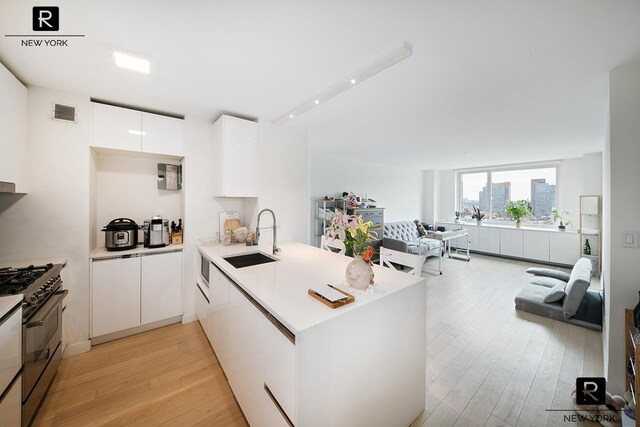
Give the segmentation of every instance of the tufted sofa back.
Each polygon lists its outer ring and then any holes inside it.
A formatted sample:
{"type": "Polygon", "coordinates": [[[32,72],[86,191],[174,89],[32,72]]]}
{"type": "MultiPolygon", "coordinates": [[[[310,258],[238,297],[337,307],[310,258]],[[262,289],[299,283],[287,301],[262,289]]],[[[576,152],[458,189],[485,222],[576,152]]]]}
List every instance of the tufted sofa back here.
{"type": "Polygon", "coordinates": [[[418,239],[419,235],[417,228],[415,223],[411,221],[402,221],[398,222],[386,223],[384,225],[383,236],[389,238],[405,241],[414,241],[418,239]]]}

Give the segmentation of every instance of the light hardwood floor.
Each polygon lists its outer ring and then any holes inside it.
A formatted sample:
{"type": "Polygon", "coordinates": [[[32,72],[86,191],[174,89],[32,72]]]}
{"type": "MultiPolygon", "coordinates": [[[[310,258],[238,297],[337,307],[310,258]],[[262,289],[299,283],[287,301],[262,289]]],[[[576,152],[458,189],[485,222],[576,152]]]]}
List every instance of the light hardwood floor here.
{"type": "MultiPolygon", "coordinates": [[[[555,321],[514,311],[513,299],[530,277],[524,270],[533,264],[473,254],[471,263],[446,259],[442,277],[423,272],[427,280],[427,369],[426,410],[413,426],[518,426],[571,425],[562,421],[562,414],[547,409],[571,409],[570,392],[578,375],[602,376],[602,353],[600,333],[555,321]]],[[[36,419],[35,426],[108,425],[242,426],[247,425],[198,322],[186,325],[175,325],[94,347],[91,352],[63,360],[59,373],[36,419]]]]}
{"type": "Polygon", "coordinates": [[[549,409],[572,409],[570,394],[577,376],[603,376],[601,333],[514,310],[514,298],[531,276],[524,271],[535,264],[474,254],[470,262],[445,259],[445,270],[442,276],[423,273],[427,280],[427,381],[425,413],[413,425],[420,426],[541,426],[571,425],[563,421],[563,413],[547,411],[549,409]]]}
{"type": "Polygon", "coordinates": [[[185,325],[177,324],[94,347],[90,352],[63,360],[55,380],[34,422],[34,426],[210,426],[243,426],[247,425],[221,369],[199,324],[195,322],[185,325]]]}

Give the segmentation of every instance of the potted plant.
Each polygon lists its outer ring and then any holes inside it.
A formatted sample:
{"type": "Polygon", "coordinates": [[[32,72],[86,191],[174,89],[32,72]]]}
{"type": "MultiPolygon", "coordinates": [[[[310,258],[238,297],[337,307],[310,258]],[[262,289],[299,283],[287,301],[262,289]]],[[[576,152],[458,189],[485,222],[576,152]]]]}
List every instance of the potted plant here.
{"type": "Polygon", "coordinates": [[[558,230],[561,231],[565,231],[566,227],[564,226],[569,226],[573,223],[569,220],[565,220],[565,217],[568,217],[569,213],[570,212],[564,211],[558,211],[558,210],[554,208],[551,212],[554,221],[555,223],[558,219],[560,221],[560,225],[558,226],[558,230]]]}
{"type": "Polygon", "coordinates": [[[480,225],[482,220],[484,219],[486,215],[479,210],[479,209],[474,206],[472,206],[473,210],[472,219],[475,219],[478,225],[480,225]]]}
{"type": "Polygon", "coordinates": [[[532,208],[530,202],[527,200],[518,200],[509,202],[505,207],[505,211],[513,218],[515,222],[516,228],[520,228],[521,224],[521,218],[532,214],[532,208]]]}

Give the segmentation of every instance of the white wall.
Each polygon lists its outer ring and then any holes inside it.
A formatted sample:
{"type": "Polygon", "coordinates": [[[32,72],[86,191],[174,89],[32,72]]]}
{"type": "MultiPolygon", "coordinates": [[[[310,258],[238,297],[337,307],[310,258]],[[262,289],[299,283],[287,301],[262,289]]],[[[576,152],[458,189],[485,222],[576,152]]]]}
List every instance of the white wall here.
{"type": "Polygon", "coordinates": [[[440,176],[439,185],[440,185],[438,209],[435,213],[435,220],[442,220],[455,218],[456,204],[456,173],[452,170],[443,170],[438,172],[440,176]]]}
{"type": "MultiPolygon", "coordinates": [[[[186,133],[186,147],[184,165],[184,203],[185,207],[184,250],[184,269],[183,278],[185,286],[184,299],[185,322],[195,319],[194,310],[196,274],[199,269],[199,259],[194,245],[198,239],[215,236],[218,231],[218,215],[220,211],[228,210],[240,211],[242,224],[255,229],[257,210],[267,207],[276,211],[279,241],[294,241],[306,242],[308,238],[308,176],[306,132],[288,127],[259,123],[259,199],[221,198],[212,197],[213,175],[210,169],[212,155],[210,132],[211,121],[193,116],[187,116],[185,121],[186,133]]],[[[271,233],[264,231],[261,237],[261,242],[266,243],[271,242],[271,233]]],[[[272,226],[271,217],[265,216],[261,226],[272,226]]]]}
{"type": "Polygon", "coordinates": [[[423,188],[424,192],[423,197],[423,221],[431,224],[435,223],[437,219],[440,206],[440,170],[425,170],[423,173],[423,188]]]}
{"type": "Polygon", "coordinates": [[[100,230],[112,220],[121,217],[133,219],[138,225],[142,225],[145,220],[149,220],[154,215],[160,215],[164,218],[177,223],[179,218],[183,218],[182,197],[181,191],[157,190],[157,163],[180,164],[176,161],[171,161],[161,157],[143,157],[127,153],[117,154],[97,153],[95,202],[96,206],[96,226],[94,233],[99,246],[104,246],[104,233],[100,230]]]}
{"type": "Polygon", "coordinates": [[[88,295],[89,209],[89,172],[90,158],[88,144],[90,132],[90,108],[89,97],[54,91],[37,87],[29,87],[28,96],[29,119],[28,154],[29,194],[20,198],[15,196],[0,197],[0,260],[5,261],[40,258],[66,257],[68,261],[65,283],[70,292],[67,298],[68,321],[66,334],[72,344],[88,339],[88,295]],[[54,101],[77,107],[77,124],[51,120],[51,106],[54,101]]]}
{"type": "Polygon", "coordinates": [[[612,393],[621,394],[624,388],[625,369],[624,358],[625,337],[624,324],[624,308],[633,308],[638,301],[640,269],[640,249],[622,247],[624,230],[640,230],[640,169],[638,165],[640,158],[640,119],[640,62],[614,69],[610,73],[610,133],[605,152],[605,160],[610,164],[605,170],[605,212],[608,222],[604,251],[607,255],[605,259],[605,307],[608,314],[608,319],[605,337],[606,363],[605,370],[608,380],[608,388],[612,393]]]}
{"type": "MultiPolygon", "coordinates": [[[[559,182],[560,188],[559,199],[560,209],[568,211],[574,227],[578,227],[579,215],[579,195],[602,195],[602,152],[586,154],[581,158],[564,159],[560,161],[560,171],[559,182]]],[[[454,170],[440,171],[440,200],[437,220],[450,220],[454,218],[456,199],[456,174],[454,170]]]]}
{"type": "MultiPolygon", "coordinates": [[[[423,188],[424,178],[421,170],[407,168],[400,166],[390,166],[329,154],[322,152],[310,151],[310,200],[306,203],[314,208],[314,201],[327,195],[332,196],[341,195],[344,191],[353,192],[359,195],[365,195],[377,201],[377,206],[385,208],[385,222],[389,222],[419,219],[423,219],[423,188]]],[[[314,213],[312,208],[309,221],[314,221],[314,213]]]]}
{"type": "MultiPolygon", "coordinates": [[[[278,240],[282,242],[287,241],[309,242],[309,235],[310,225],[308,220],[309,214],[309,156],[306,130],[293,127],[276,125],[269,123],[259,123],[259,130],[259,195],[257,209],[271,208],[275,212],[278,228],[278,240]]],[[[256,226],[257,218],[257,212],[246,211],[252,228],[256,226]]],[[[273,225],[270,216],[265,215],[261,220],[261,227],[268,227],[273,225]]],[[[271,233],[261,232],[261,242],[271,241],[271,233]]]]}

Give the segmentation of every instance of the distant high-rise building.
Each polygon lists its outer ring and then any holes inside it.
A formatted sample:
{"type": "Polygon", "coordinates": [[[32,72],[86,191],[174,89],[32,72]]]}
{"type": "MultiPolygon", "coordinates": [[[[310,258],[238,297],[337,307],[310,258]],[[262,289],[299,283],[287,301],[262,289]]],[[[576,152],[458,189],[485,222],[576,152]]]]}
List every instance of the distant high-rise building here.
{"type": "MultiPolygon", "coordinates": [[[[497,218],[501,217],[500,213],[504,211],[505,207],[511,200],[511,182],[503,182],[501,183],[493,183],[491,193],[491,209],[493,213],[493,217],[497,218]]],[[[479,192],[479,207],[481,211],[489,213],[489,192],[486,186],[479,192]]]]}
{"type": "Polygon", "coordinates": [[[547,217],[551,216],[551,211],[556,205],[556,185],[547,183],[545,178],[531,179],[531,203],[534,216],[538,218],[547,217]]]}

